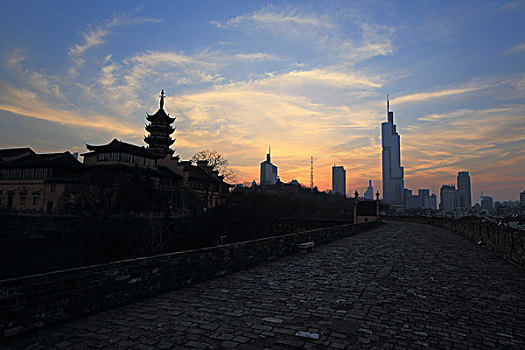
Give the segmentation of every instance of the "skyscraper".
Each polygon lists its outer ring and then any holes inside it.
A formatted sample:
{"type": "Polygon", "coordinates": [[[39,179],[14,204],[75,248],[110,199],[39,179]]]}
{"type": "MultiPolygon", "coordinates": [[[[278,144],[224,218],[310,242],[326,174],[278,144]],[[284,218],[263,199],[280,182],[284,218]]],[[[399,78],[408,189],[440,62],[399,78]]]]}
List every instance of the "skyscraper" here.
{"type": "Polygon", "coordinates": [[[374,198],[374,192],[372,184],[372,180],[369,180],[369,184],[365,192],[364,197],[365,199],[369,200],[373,200],[374,198]]]}
{"type": "Polygon", "coordinates": [[[457,193],[454,185],[442,185],[440,192],[440,199],[441,201],[440,206],[440,210],[445,213],[454,212],[457,206],[457,193]]]}
{"type": "Polygon", "coordinates": [[[263,185],[272,185],[276,183],[277,181],[277,166],[273,165],[271,162],[271,149],[269,149],[269,153],[267,155],[266,161],[262,162],[260,165],[260,184],[263,185]]]}
{"type": "Polygon", "coordinates": [[[393,119],[393,112],[389,110],[389,100],[387,94],[387,122],[382,123],[382,162],[383,196],[383,200],[388,204],[393,206],[402,207],[404,206],[404,169],[400,164],[400,137],[396,130],[396,126],[393,119]]]}
{"type": "Polygon", "coordinates": [[[472,206],[471,201],[471,183],[469,173],[468,171],[458,172],[457,181],[457,190],[459,203],[459,207],[464,210],[470,210],[471,206],[472,206]]]}
{"type": "Polygon", "coordinates": [[[346,195],[346,172],[343,166],[335,166],[335,164],[332,168],[332,192],[335,193],[339,193],[343,195],[346,195]]]}

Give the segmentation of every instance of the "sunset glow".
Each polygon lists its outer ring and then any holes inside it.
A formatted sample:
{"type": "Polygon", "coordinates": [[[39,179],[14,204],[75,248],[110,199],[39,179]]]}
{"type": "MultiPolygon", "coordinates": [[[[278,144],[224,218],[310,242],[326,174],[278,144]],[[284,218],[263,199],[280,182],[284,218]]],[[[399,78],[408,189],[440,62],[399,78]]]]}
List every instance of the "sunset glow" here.
{"type": "Polygon", "coordinates": [[[185,160],[204,148],[221,151],[239,175],[238,183],[259,181],[259,166],[271,145],[273,163],[278,166],[280,179],[285,183],[295,179],[308,186],[310,182],[310,156],[314,157],[314,180],[320,191],[331,188],[331,166],[343,165],[347,172],[347,193],[363,192],[371,178],[375,189],[381,190],[381,154],[380,123],[386,120],[386,93],[390,95],[391,106],[401,139],[402,162],[405,169],[405,186],[410,189],[429,188],[436,194],[442,184],[455,183],[458,170],[471,172],[473,203],[478,201],[480,189],[497,200],[516,200],[525,187],[525,8],[523,2],[381,2],[276,2],[273,6],[265,2],[153,2],[119,1],[89,3],[71,2],[12,1],[2,3],[0,48],[0,148],[31,147],[37,152],[66,151],[85,153],[85,144],[106,144],[114,138],[143,146],[145,115],[157,110],[159,91],[166,91],[166,111],[176,118],[175,153],[185,160]]]}

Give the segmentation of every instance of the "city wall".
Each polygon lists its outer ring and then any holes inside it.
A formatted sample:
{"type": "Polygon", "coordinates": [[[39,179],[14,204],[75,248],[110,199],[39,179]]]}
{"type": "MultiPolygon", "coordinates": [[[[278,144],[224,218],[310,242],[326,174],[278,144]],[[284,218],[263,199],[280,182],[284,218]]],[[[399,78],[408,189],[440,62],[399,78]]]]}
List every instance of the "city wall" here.
{"type": "Polygon", "coordinates": [[[337,226],[214,247],[200,249],[121,261],[42,274],[0,281],[0,337],[5,338],[69,319],[107,309],[161,293],[184,287],[210,279],[252,267],[258,264],[294,254],[298,252],[297,244],[308,241],[314,241],[316,246],[328,243],[378,226],[380,221],[360,224],[337,226]]]}
{"type": "Polygon", "coordinates": [[[455,219],[436,217],[406,216],[397,216],[389,218],[393,220],[426,224],[447,228],[481,245],[489,250],[494,252],[521,268],[525,270],[525,232],[498,225],[491,222],[483,222],[475,221],[470,218],[455,219]]]}

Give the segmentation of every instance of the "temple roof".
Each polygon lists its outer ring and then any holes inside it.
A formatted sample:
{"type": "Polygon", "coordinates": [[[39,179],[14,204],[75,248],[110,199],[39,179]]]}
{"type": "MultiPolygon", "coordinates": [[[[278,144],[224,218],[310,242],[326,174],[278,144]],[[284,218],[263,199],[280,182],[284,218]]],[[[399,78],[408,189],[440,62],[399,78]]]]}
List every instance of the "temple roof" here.
{"type": "Polygon", "coordinates": [[[35,154],[35,153],[19,158],[3,162],[0,162],[0,168],[30,168],[45,167],[72,168],[81,169],[85,166],[75,158],[71,153],[66,151],[62,153],[53,153],[35,154]]]}
{"type": "Polygon", "coordinates": [[[150,145],[150,151],[153,147],[152,148],[151,143],[156,143],[165,145],[169,146],[173,144],[175,141],[174,139],[168,138],[157,137],[145,136],[144,139],[144,141],[150,145]]]}
{"type": "Polygon", "coordinates": [[[149,132],[156,131],[163,131],[168,133],[168,135],[170,135],[175,131],[175,127],[169,126],[171,125],[166,126],[162,126],[157,124],[149,124],[145,125],[145,130],[149,132]]]}
{"type": "Polygon", "coordinates": [[[114,138],[110,143],[106,145],[102,145],[98,146],[86,144],[86,148],[91,151],[100,152],[123,152],[155,159],[163,158],[164,156],[149,150],[144,147],[138,146],[120,141],[114,138]]]}
{"type": "Polygon", "coordinates": [[[164,107],[164,92],[162,89],[160,97],[159,109],[155,114],[151,115],[147,113],[147,115],[146,119],[151,122],[156,121],[168,121],[169,123],[170,124],[174,122],[176,118],[171,118],[165,111],[163,107],[164,107]]]}
{"type": "Polygon", "coordinates": [[[169,117],[169,115],[163,110],[165,109],[159,109],[155,114],[151,115],[147,113],[147,115],[146,119],[151,122],[158,121],[167,120],[169,123],[170,124],[174,122],[175,120],[175,118],[169,117]]]}
{"type": "Polygon", "coordinates": [[[18,148],[4,149],[0,149],[0,162],[18,158],[28,155],[32,154],[36,154],[31,148],[27,147],[23,148],[18,148]]]}

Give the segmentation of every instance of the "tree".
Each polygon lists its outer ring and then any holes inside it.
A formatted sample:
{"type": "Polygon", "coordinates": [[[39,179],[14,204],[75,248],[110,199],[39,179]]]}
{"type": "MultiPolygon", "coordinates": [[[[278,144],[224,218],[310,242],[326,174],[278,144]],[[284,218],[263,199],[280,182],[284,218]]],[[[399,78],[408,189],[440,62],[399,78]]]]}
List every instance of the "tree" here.
{"type": "Polygon", "coordinates": [[[213,169],[218,171],[220,175],[224,176],[224,179],[231,182],[235,182],[237,178],[237,173],[233,170],[229,168],[229,164],[228,160],[224,158],[222,154],[214,150],[205,149],[196,153],[192,158],[193,162],[204,160],[208,161],[208,165],[214,168],[213,169]]]}

